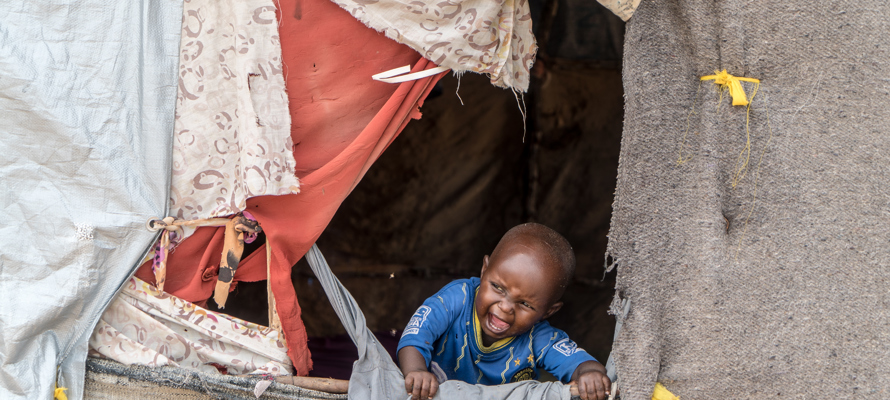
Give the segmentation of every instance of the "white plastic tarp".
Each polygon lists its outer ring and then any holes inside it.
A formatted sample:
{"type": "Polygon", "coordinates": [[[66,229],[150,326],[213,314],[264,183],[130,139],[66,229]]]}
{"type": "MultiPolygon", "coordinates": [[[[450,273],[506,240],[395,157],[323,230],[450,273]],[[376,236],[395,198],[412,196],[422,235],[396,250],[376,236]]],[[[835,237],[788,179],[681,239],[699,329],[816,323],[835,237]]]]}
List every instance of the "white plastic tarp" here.
{"type": "Polygon", "coordinates": [[[0,222],[0,390],[0,399],[51,398],[58,374],[58,386],[67,386],[69,399],[82,398],[87,339],[102,311],[150,247],[156,234],[145,229],[147,219],[165,215],[168,199],[171,143],[175,102],[181,15],[181,0],[147,0],[131,2],[85,1],[6,1],[0,4],[0,222]]]}

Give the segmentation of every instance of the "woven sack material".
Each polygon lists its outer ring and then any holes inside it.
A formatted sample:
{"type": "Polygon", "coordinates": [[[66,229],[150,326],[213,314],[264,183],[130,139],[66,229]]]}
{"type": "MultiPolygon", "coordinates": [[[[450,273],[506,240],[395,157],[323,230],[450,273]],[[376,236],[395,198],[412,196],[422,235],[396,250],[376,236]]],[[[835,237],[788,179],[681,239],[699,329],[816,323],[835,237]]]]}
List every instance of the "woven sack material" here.
{"type": "MultiPolygon", "coordinates": [[[[88,358],[84,398],[93,399],[122,399],[139,400],[170,399],[174,400],[197,399],[255,400],[254,389],[257,382],[265,378],[261,376],[237,376],[205,373],[171,366],[156,368],[137,365],[127,366],[112,360],[88,358]]],[[[303,400],[344,400],[348,397],[344,394],[332,394],[275,382],[270,385],[262,395],[262,399],[303,400]]]]}
{"type": "MultiPolygon", "coordinates": [[[[618,269],[616,298],[630,298],[632,306],[613,349],[624,399],[648,399],[657,380],[683,399],[756,398],[886,398],[890,385],[890,306],[890,187],[890,106],[890,36],[886,35],[890,8],[883,0],[771,1],[729,0],[643,1],[627,26],[624,65],[626,114],[608,254],[618,269]],[[758,78],[762,82],[750,110],[751,154],[746,174],[733,189],[733,177],[746,142],[746,107],[731,107],[727,93],[722,98],[713,81],[700,82],[700,77],[725,69],[734,76],[758,78]]],[[[744,83],[750,99],[754,85],[744,83]]]]}

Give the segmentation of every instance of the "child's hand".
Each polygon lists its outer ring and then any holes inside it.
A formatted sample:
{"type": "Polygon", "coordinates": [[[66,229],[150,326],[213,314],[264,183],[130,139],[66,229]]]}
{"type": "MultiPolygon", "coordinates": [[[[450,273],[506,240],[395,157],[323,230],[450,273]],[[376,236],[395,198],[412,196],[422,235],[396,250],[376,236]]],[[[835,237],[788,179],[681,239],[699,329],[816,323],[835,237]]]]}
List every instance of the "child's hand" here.
{"type": "Polygon", "coordinates": [[[405,387],[408,394],[412,396],[412,400],[425,400],[434,397],[438,389],[438,382],[434,374],[427,371],[412,371],[405,374],[405,387]]]}
{"type": "Polygon", "coordinates": [[[569,384],[576,384],[581,400],[604,400],[608,397],[611,386],[611,380],[606,376],[604,367],[596,361],[589,361],[582,364],[578,367],[573,375],[573,381],[569,384]]]}

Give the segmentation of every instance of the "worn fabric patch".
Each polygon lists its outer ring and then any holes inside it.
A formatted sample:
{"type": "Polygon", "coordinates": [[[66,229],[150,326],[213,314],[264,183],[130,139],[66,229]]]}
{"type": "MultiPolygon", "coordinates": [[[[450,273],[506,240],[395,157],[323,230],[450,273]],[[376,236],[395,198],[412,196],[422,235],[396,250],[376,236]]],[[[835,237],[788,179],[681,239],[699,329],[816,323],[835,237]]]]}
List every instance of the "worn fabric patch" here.
{"type": "Polygon", "coordinates": [[[290,118],[282,70],[281,48],[274,4],[271,0],[221,1],[195,0],[184,2],[172,172],[171,215],[186,220],[229,215],[245,210],[247,197],[296,193],[300,185],[294,174],[293,144],[290,135],[290,118]]]}
{"type": "Polygon", "coordinates": [[[511,88],[525,92],[529,84],[529,71],[534,61],[537,48],[532,30],[532,22],[527,0],[502,0],[498,1],[470,0],[439,2],[423,2],[407,0],[364,1],[360,0],[333,0],[340,6],[362,22],[398,42],[409,46],[417,51],[425,58],[438,65],[449,68],[457,72],[466,71],[489,74],[492,84],[500,87],[511,88]]]}
{"type": "Polygon", "coordinates": [[[158,291],[153,285],[132,277],[106,310],[94,331],[89,343],[91,355],[99,355],[128,365],[135,364],[157,367],[169,365],[207,372],[216,372],[222,370],[229,374],[254,374],[291,375],[292,365],[286,353],[287,347],[276,330],[205,309],[164,292],[158,291]]]}
{"type": "Polygon", "coordinates": [[[598,2],[607,8],[624,21],[628,21],[636,10],[641,0],[598,0],[598,2]]]}

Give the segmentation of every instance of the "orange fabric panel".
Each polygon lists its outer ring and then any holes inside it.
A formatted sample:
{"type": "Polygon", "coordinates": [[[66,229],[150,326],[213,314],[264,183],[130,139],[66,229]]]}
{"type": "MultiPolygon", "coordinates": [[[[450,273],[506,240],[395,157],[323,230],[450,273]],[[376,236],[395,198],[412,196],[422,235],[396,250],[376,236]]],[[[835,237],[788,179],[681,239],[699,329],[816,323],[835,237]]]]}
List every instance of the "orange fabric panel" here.
{"type": "MultiPolygon", "coordinates": [[[[168,254],[167,268],[168,272],[163,290],[192,303],[201,303],[209,298],[213,291],[218,273],[224,237],[224,229],[213,227],[203,227],[197,229],[189,238],[178,245],[173,251],[168,254]],[[213,252],[209,249],[219,249],[213,252]]],[[[155,285],[155,277],[152,269],[152,263],[150,259],[136,271],[135,276],[144,281],[155,285]]],[[[238,276],[239,269],[236,273],[236,281],[238,276]]]]}
{"type": "Polygon", "coordinates": [[[288,0],[281,2],[281,25],[282,51],[286,66],[286,82],[292,119],[292,135],[297,176],[302,180],[306,175],[325,165],[349,146],[375,117],[399,86],[370,80],[371,75],[408,64],[413,65],[422,57],[413,50],[393,41],[362,24],[330,0],[288,0]]]}
{"type": "MultiPolygon", "coordinates": [[[[401,45],[366,27],[329,0],[282,0],[280,4],[280,33],[291,117],[297,175],[301,181],[301,193],[297,195],[266,196],[247,199],[247,209],[258,219],[272,246],[271,281],[290,356],[298,375],[307,375],[312,364],[299,305],[291,280],[291,267],[304,255],[326,227],[344,199],[361,179],[370,166],[398,135],[410,119],[420,117],[419,107],[433,86],[443,74],[397,85],[373,81],[370,75],[408,64],[414,65],[413,72],[436,67],[407,46],[401,45]]],[[[212,295],[222,249],[222,228],[200,228],[169,255],[166,287],[170,293],[193,302],[202,302],[212,295]]],[[[266,249],[262,247],[241,261],[233,281],[256,281],[266,279],[266,249]]],[[[151,283],[154,279],[149,263],[140,268],[136,276],[151,283]]]]}
{"type": "MultiPolygon", "coordinates": [[[[290,355],[296,367],[305,358],[309,363],[306,333],[300,318],[300,310],[291,280],[291,267],[304,255],[326,227],[342,202],[364,175],[366,171],[402,130],[411,117],[419,116],[418,107],[440,76],[401,84],[372,120],[350,144],[334,158],[301,179],[301,193],[297,195],[255,197],[247,200],[248,209],[261,224],[272,245],[272,287],[288,343],[290,355]]],[[[265,249],[262,256],[246,260],[241,268],[265,268],[265,249]]],[[[427,69],[435,65],[421,58],[415,66],[415,70],[427,69]]]]}

